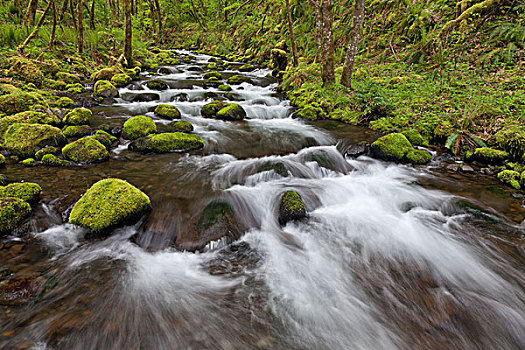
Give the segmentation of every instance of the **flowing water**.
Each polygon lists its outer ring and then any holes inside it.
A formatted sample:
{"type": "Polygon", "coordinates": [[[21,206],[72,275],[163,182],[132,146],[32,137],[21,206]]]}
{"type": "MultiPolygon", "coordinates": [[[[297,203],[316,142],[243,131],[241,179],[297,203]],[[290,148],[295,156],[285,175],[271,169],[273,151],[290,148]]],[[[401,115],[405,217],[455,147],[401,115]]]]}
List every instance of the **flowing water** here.
{"type": "MultiPolygon", "coordinates": [[[[44,190],[43,198],[29,224],[27,237],[5,239],[0,250],[2,276],[27,276],[41,291],[25,303],[0,306],[0,349],[525,349],[525,308],[524,211],[520,198],[514,198],[492,178],[444,171],[438,160],[418,168],[382,162],[363,156],[356,159],[342,156],[343,144],[372,140],[377,136],[365,129],[326,122],[310,124],[291,118],[292,110],[288,102],[274,91],[277,84],[263,68],[246,74],[252,81],[235,86],[231,96],[245,108],[248,119],[239,123],[200,118],[200,107],[221,93],[218,89],[203,87],[203,72],[193,68],[205,66],[211,57],[197,54],[192,64],[162,68],[163,74],[143,73],[143,81],[120,91],[122,97],[113,104],[94,108],[96,123],[118,126],[130,115],[146,114],[155,118],[160,130],[168,122],[156,119],[151,110],[160,102],[175,104],[205,142],[205,149],[187,154],[140,155],[129,152],[123,139],[107,163],[64,169],[9,167],[5,172],[10,179],[40,182],[44,190]],[[135,225],[115,230],[108,238],[91,237],[86,231],[61,222],[65,212],[92,183],[109,176],[126,179],[152,197],[153,213],[135,225]],[[245,234],[236,241],[226,238],[204,242],[194,228],[202,209],[216,197],[230,201],[245,234]],[[276,219],[280,195],[291,187],[301,193],[309,212],[308,219],[281,227],[276,219]],[[159,76],[171,86],[164,92],[148,91],[143,82],[159,76]],[[267,163],[284,165],[288,173],[257,170],[267,163]],[[156,102],[130,102],[143,93],[156,93],[156,102]],[[198,246],[198,253],[183,251],[198,246]]],[[[239,73],[234,69],[222,72],[224,77],[239,73]]]]}

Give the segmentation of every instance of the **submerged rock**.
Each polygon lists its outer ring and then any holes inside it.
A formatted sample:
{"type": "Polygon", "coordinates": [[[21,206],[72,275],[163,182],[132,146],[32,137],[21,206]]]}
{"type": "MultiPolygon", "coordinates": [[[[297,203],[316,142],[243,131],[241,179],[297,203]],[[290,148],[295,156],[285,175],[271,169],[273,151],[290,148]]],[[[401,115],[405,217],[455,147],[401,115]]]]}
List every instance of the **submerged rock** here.
{"type": "Polygon", "coordinates": [[[149,197],[144,193],[124,180],[110,178],[97,182],[89,189],[86,192],[74,206],[69,217],[69,223],[87,228],[94,232],[105,232],[117,227],[134,223],[150,210],[151,206],[149,197]]]}
{"type": "Polygon", "coordinates": [[[24,157],[29,157],[33,156],[38,148],[48,146],[59,146],[65,143],[65,138],[60,129],[49,125],[33,124],[27,124],[15,123],[8,128],[4,134],[3,143],[4,148],[10,153],[16,155],[24,157]]]}
{"type": "Polygon", "coordinates": [[[156,115],[162,118],[171,120],[174,119],[180,119],[181,115],[180,111],[175,106],[164,104],[159,104],[155,109],[155,115],[156,115]]]}
{"type": "Polygon", "coordinates": [[[109,158],[109,154],[105,146],[96,139],[91,136],[82,138],[67,145],[62,149],[62,153],[65,158],[72,161],[79,163],[91,163],[100,162],[105,160],[109,158]]]}
{"type": "Polygon", "coordinates": [[[34,275],[36,276],[21,276],[13,277],[0,281],[0,305],[22,305],[31,301],[31,298],[35,297],[43,292],[45,281],[43,277],[34,275]]]}
{"type": "Polygon", "coordinates": [[[122,136],[126,139],[133,140],[153,134],[157,133],[157,128],[155,123],[152,118],[145,116],[136,116],[130,118],[124,123],[122,136]]]}
{"type": "Polygon", "coordinates": [[[282,195],[280,202],[279,211],[279,215],[278,220],[281,225],[284,225],[290,221],[297,220],[304,218],[307,216],[306,208],[300,195],[294,190],[289,190],[282,195]]]}
{"type": "Polygon", "coordinates": [[[19,198],[8,197],[6,198],[0,198],[0,236],[8,234],[18,227],[26,217],[28,217],[31,212],[31,206],[25,201],[19,198]]]}

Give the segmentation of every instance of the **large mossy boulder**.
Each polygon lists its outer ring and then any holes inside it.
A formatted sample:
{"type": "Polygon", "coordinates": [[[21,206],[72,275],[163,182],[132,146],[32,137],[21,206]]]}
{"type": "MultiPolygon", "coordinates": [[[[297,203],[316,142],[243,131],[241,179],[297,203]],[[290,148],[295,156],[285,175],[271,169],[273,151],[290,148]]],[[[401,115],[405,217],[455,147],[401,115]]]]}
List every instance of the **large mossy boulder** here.
{"type": "Polygon", "coordinates": [[[21,112],[14,115],[1,117],[0,120],[0,137],[7,130],[9,126],[15,123],[38,124],[46,124],[54,126],[58,126],[61,122],[59,118],[53,115],[41,112],[29,111],[24,111],[26,112],[21,112]]]}
{"type": "Polygon", "coordinates": [[[227,104],[217,112],[216,117],[218,119],[231,121],[235,121],[242,120],[246,117],[246,113],[244,109],[239,104],[233,103],[229,103],[227,104]]]}
{"type": "Polygon", "coordinates": [[[126,139],[133,140],[153,134],[157,133],[157,127],[155,123],[152,118],[145,116],[137,116],[129,118],[125,123],[124,122],[122,136],[126,139]]]}
{"type": "Polygon", "coordinates": [[[89,135],[92,131],[90,126],[84,125],[74,125],[72,126],[66,126],[62,131],[64,136],[69,139],[70,138],[76,138],[89,135]]]}
{"type": "Polygon", "coordinates": [[[211,118],[215,117],[219,110],[223,108],[226,104],[225,102],[219,101],[214,101],[204,105],[201,110],[201,115],[206,118],[211,118]]]}
{"type": "Polygon", "coordinates": [[[88,125],[90,124],[90,120],[92,116],[92,111],[88,109],[84,108],[78,108],[71,110],[64,115],[63,122],[67,125],[88,125]]]}
{"type": "Polygon", "coordinates": [[[104,68],[96,72],[91,76],[92,80],[96,82],[102,80],[110,81],[114,75],[119,74],[117,73],[122,73],[123,69],[119,66],[115,65],[115,66],[104,68]]]}
{"type": "Polygon", "coordinates": [[[107,150],[109,150],[114,142],[118,140],[117,137],[114,136],[103,130],[97,130],[94,135],[89,137],[93,138],[98,141],[103,145],[105,146],[107,150]]]}
{"type": "Polygon", "coordinates": [[[109,154],[105,146],[96,139],[91,136],[89,137],[85,137],[68,144],[62,149],[62,153],[65,158],[72,161],[79,163],[92,163],[101,162],[109,158],[109,154]]]}
{"type": "Polygon", "coordinates": [[[34,155],[37,149],[47,146],[59,146],[65,143],[65,138],[60,129],[49,125],[16,123],[10,126],[5,132],[3,136],[3,146],[9,153],[23,157],[30,157],[34,155]]]}
{"type": "Polygon", "coordinates": [[[372,154],[376,157],[384,160],[400,162],[409,162],[417,164],[423,164],[428,163],[431,159],[430,153],[423,150],[417,150],[413,148],[410,142],[406,137],[406,136],[400,133],[392,133],[381,137],[371,144],[371,148],[372,154]]]}
{"type": "Polygon", "coordinates": [[[270,57],[270,65],[273,70],[276,71],[280,72],[281,71],[285,71],[287,66],[288,60],[287,53],[283,50],[276,48],[271,50],[270,57]]]}
{"type": "Polygon", "coordinates": [[[40,196],[42,189],[38,184],[34,183],[27,183],[23,182],[21,183],[15,183],[9,184],[5,186],[0,186],[0,198],[10,197],[19,199],[23,200],[27,202],[32,202],[37,200],[40,196]]]}
{"type": "Polygon", "coordinates": [[[147,82],[146,84],[149,89],[154,90],[161,91],[169,89],[169,87],[167,83],[163,81],[158,79],[154,79],[147,82]]]}
{"type": "Polygon", "coordinates": [[[21,224],[24,219],[30,215],[31,211],[31,206],[25,201],[21,199],[17,198],[7,197],[9,198],[0,198],[0,236],[2,236],[10,233],[21,224]]]}
{"type": "Polygon", "coordinates": [[[246,64],[239,67],[239,71],[244,72],[250,72],[256,69],[255,68],[253,65],[249,64],[246,64]]]}
{"type": "Polygon", "coordinates": [[[100,80],[95,83],[93,95],[96,97],[103,98],[114,98],[119,96],[119,93],[117,89],[110,81],[106,80],[100,80]]]}
{"type": "Polygon", "coordinates": [[[138,139],[133,142],[128,147],[133,151],[144,153],[148,153],[153,152],[158,153],[179,152],[183,152],[202,148],[204,144],[203,140],[197,135],[178,132],[171,133],[165,133],[159,134],[149,137],[138,139]]]}
{"type": "Polygon", "coordinates": [[[245,82],[250,82],[250,79],[247,77],[242,76],[238,75],[233,75],[235,76],[232,76],[227,79],[227,83],[231,85],[237,85],[241,84],[245,82]]]}
{"type": "Polygon", "coordinates": [[[517,190],[521,190],[521,186],[520,181],[521,175],[519,172],[511,170],[504,170],[499,173],[498,173],[497,177],[501,182],[510,186],[517,190]]]}
{"type": "Polygon", "coordinates": [[[294,190],[289,190],[283,194],[280,201],[279,212],[278,220],[281,225],[284,225],[290,221],[297,220],[304,218],[307,216],[306,208],[302,199],[300,195],[294,190]]]}
{"type": "Polygon", "coordinates": [[[111,178],[99,181],[90,188],[86,192],[74,206],[69,217],[69,222],[75,225],[87,228],[94,232],[99,233],[106,232],[117,227],[134,223],[150,210],[151,206],[150,200],[148,196],[137,188],[123,180],[111,178]]]}
{"type": "Polygon", "coordinates": [[[128,75],[123,73],[120,73],[115,75],[111,78],[111,82],[114,86],[119,87],[124,87],[131,83],[133,78],[128,75]]]}
{"type": "Polygon", "coordinates": [[[503,128],[495,134],[495,140],[497,145],[502,149],[508,152],[511,157],[515,160],[525,162],[525,126],[512,125],[503,128]]]}
{"type": "Polygon", "coordinates": [[[471,158],[471,160],[477,161],[484,164],[489,164],[500,165],[510,158],[510,156],[508,152],[487,147],[476,148],[471,158]]]}
{"type": "Polygon", "coordinates": [[[164,104],[159,104],[155,109],[154,113],[159,117],[165,119],[171,120],[176,119],[180,119],[181,115],[180,111],[175,106],[164,104]]]}
{"type": "Polygon", "coordinates": [[[184,132],[188,133],[194,130],[192,123],[187,121],[174,121],[169,124],[175,131],[180,132],[184,132]]]}
{"type": "Polygon", "coordinates": [[[30,110],[33,106],[37,105],[41,105],[45,102],[42,97],[39,93],[33,92],[15,92],[0,96],[0,112],[9,115],[14,114],[30,110]]]}
{"type": "Polygon", "coordinates": [[[8,71],[8,75],[15,77],[27,83],[32,83],[37,86],[41,86],[45,78],[44,75],[38,66],[32,61],[28,59],[19,56],[15,56],[10,59],[12,65],[8,71]]]}
{"type": "Polygon", "coordinates": [[[66,72],[58,72],[56,75],[57,78],[67,84],[79,84],[81,83],[81,79],[77,76],[66,72]]]}

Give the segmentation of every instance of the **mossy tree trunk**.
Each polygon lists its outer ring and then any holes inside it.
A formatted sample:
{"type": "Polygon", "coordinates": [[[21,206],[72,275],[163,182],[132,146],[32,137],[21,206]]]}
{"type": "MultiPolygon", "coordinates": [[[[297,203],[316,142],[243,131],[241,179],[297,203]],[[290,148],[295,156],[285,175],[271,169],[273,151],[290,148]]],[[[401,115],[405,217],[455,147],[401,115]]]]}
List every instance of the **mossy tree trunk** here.
{"type": "Polygon", "coordinates": [[[341,79],[341,84],[348,88],[351,88],[352,75],[354,67],[355,62],[355,58],[357,54],[361,31],[364,19],[364,11],[365,7],[364,0],[355,0],[354,6],[353,25],[351,32],[344,65],[342,74],[341,79]]]}
{"type": "MultiPolygon", "coordinates": [[[[465,9],[457,18],[446,23],[440,31],[439,36],[448,33],[454,29],[462,23],[466,23],[469,18],[474,15],[483,13],[500,6],[506,1],[503,0],[484,0],[473,5],[465,9]]],[[[458,5],[460,10],[464,9],[470,2],[461,1],[458,5]]]]}
{"type": "Polygon", "coordinates": [[[132,59],[132,34],[131,11],[132,11],[131,4],[131,0],[124,0],[125,23],[125,35],[124,56],[127,62],[127,66],[131,66],[133,62],[132,59]]]}
{"type": "Polygon", "coordinates": [[[161,8],[159,2],[159,0],[155,0],[156,12],[157,16],[158,32],[159,36],[157,39],[158,43],[159,42],[161,41],[162,33],[162,23],[161,8]]]}
{"type": "Polygon", "coordinates": [[[52,0],[48,0],[48,3],[44,11],[37,24],[33,30],[24,41],[18,48],[19,51],[22,52],[30,41],[31,39],[35,37],[39,29],[42,25],[50,9],[52,4],[52,0]]]}
{"type": "Polygon", "coordinates": [[[77,27],[78,29],[77,46],[78,52],[81,56],[83,52],[84,41],[84,37],[83,18],[83,1],[85,0],[78,0],[77,7],[77,19],[78,23],[77,27]]]}
{"type": "Polygon", "coordinates": [[[314,1],[315,12],[315,16],[316,38],[316,46],[317,50],[315,58],[315,62],[319,62],[321,58],[322,46],[323,42],[322,25],[322,18],[321,13],[320,2],[321,1],[318,0],[314,1]]]}
{"type": "Polygon", "coordinates": [[[331,0],[320,0],[321,4],[322,13],[323,43],[323,51],[322,59],[323,63],[322,70],[322,74],[323,86],[326,86],[335,83],[334,62],[334,52],[333,29],[332,30],[333,22],[333,6],[331,0]]]}
{"type": "Polygon", "coordinates": [[[293,23],[291,15],[291,11],[290,7],[289,0],[285,0],[286,4],[287,12],[287,17],[289,28],[291,44],[292,48],[293,60],[293,65],[295,68],[298,64],[297,51],[294,32],[293,25],[293,23]]]}

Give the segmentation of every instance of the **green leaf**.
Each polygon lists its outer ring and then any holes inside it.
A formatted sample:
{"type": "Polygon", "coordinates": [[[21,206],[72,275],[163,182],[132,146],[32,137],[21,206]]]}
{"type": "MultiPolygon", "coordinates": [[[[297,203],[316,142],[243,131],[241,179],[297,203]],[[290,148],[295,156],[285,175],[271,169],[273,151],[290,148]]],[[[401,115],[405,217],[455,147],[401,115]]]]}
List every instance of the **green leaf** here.
{"type": "Polygon", "coordinates": [[[454,149],[456,141],[459,135],[458,133],[453,133],[455,134],[451,134],[447,139],[446,144],[445,142],[445,147],[451,151],[454,149]]]}
{"type": "Polygon", "coordinates": [[[473,135],[469,135],[470,139],[474,141],[479,147],[488,147],[488,146],[483,140],[478,137],[473,135]]]}

